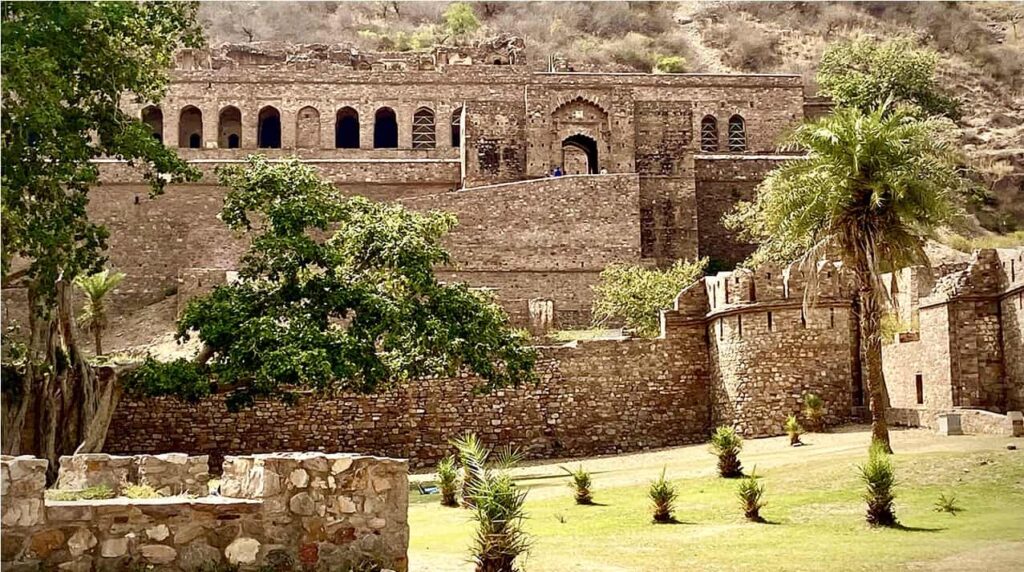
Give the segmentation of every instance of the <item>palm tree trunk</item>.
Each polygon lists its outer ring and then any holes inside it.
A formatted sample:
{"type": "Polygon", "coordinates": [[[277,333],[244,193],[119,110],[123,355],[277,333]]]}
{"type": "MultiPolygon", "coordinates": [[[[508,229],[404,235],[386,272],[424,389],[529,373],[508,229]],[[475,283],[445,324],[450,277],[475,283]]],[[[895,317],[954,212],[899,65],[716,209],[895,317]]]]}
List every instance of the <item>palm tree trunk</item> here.
{"type": "Polygon", "coordinates": [[[859,313],[860,335],[864,350],[866,365],[864,369],[869,398],[869,404],[872,420],[872,440],[883,443],[887,452],[892,453],[886,418],[886,412],[888,401],[885,389],[882,364],[881,324],[883,312],[883,306],[867,261],[865,257],[857,263],[858,296],[860,304],[859,313]]]}
{"type": "Polygon", "coordinates": [[[97,325],[93,327],[93,331],[95,348],[95,353],[97,357],[103,354],[102,345],[102,329],[97,325]]]}

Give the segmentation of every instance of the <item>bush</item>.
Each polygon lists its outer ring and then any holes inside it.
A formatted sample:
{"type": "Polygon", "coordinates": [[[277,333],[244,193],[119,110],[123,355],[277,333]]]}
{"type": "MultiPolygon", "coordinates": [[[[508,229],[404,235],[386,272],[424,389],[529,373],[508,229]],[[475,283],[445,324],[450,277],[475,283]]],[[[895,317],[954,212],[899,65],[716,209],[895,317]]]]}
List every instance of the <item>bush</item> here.
{"type": "Polygon", "coordinates": [[[803,398],[804,404],[804,414],[809,426],[812,431],[821,431],[823,427],[824,409],[824,402],[819,396],[813,393],[806,393],[803,398]]]}
{"type": "Polygon", "coordinates": [[[467,434],[451,443],[456,447],[461,467],[462,504],[467,507],[472,507],[474,491],[480,487],[486,472],[486,463],[489,452],[474,432],[467,434]]]}
{"type": "Polygon", "coordinates": [[[522,523],[525,516],[524,507],[526,491],[517,488],[509,475],[502,473],[493,474],[485,471],[483,477],[475,484],[472,492],[473,518],[477,525],[477,531],[471,547],[471,556],[476,565],[477,572],[510,572],[515,570],[514,560],[529,549],[529,539],[523,529],[522,523]]]}
{"type": "Polygon", "coordinates": [[[122,490],[123,496],[132,499],[146,499],[159,498],[164,496],[150,485],[128,484],[122,490]]]}
{"type": "Polygon", "coordinates": [[[592,493],[592,479],[590,473],[583,468],[580,464],[577,469],[571,470],[565,467],[561,467],[571,478],[569,485],[574,491],[575,500],[577,504],[586,505],[593,504],[592,493]]]}
{"type": "Polygon", "coordinates": [[[963,508],[959,505],[957,497],[952,494],[948,497],[942,492],[936,502],[934,510],[937,512],[942,512],[950,514],[954,516],[959,512],[963,511],[963,508]]]}
{"type": "Polygon", "coordinates": [[[864,465],[859,467],[861,479],[866,484],[865,500],[867,504],[866,521],[873,526],[895,526],[897,521],[894,511],[894,489],[896,485],[895,472],[891,460],[884,443],[875,441],[869,451],[869,461],[864,465]]]}
{"type": "Polygon", "coordinates": [[[674,517],[675,504],[678,494],[676,487],[665,479],[665,469],[663,469],[659,479],[651,483],[648,494],[652,502],[653,520],[656,523],[671,523],[676,521],[674,517]]]}
{"type": "Polygon", "coordinates": [[[791,446],[796,446],[801,444],[801,435],[803,434],[804,430],[795,415],[788,415],[784,428],[789,437],[791,446]]]}
{"type": "Polygon", "coordinates": [[[45,498],[49,500],[63,501],[96,500],[108,499],[116,497],[113,490],[107,485],[96,486],[73,490],[53,489],[45,491],[45,498]]]}
{"type": "Polygon", "coordinates": [[[440,490],[441,498],[441,505],[446,506],[454,507],[458,506],[457,496],[458,492],[458,483],[459,477],[457,463],[454,456],[449,455],[441,460],[437,465],[436,478],[440,490]]]}
{"type": "Polygon", "coordinates": [[[751,472],[751,475],[742,479],[739,484],[738,489],[738,497],[744,512],[744,516],[749,520],[755,522],[764,522],[759,511],[764,505],[762,499],[765,489],[764,485],[757,482],[756,470],[751,472]]]}
{"type": "Polygon", "coordinates": [[[718,470],[721,477],[728,478],[735,478],[742,477],[742,467],[738,455],[742,447],[742,441],[733,428],[725,426],[719,426],[711,436],[711,452],[718,457],[718,470]]]}
{"type": "Polygon", "coordinates": [[[480,25],[472,5],[465,2],[455,2],[450,4],[443,15],[444,25],[448,33],[452,36],[459,37],[476,31],[480,25]]]}
{"type": "Polygon", "coordinates": [[[593,288],[596,295],[593,309],[596,325],[601,325],[609,321],[621,320],[639,335],[647,337],[657,336],[660,332],[660,310],[670,308],[676,296],[686,287],[702,276],[707,259],[703,258],[694,262],[678,261],[669,268],[662,270],[630,265],[611,265],[601,272],[599,284],[593,288]]]}
{"type": "Polygon", "coordinates": [[[678,73],[682,73],[686,71],[686,60],[679,56],[662,56],[657,59],[657,62],[654,67],[654,73],[667,74],[678,73]]]}

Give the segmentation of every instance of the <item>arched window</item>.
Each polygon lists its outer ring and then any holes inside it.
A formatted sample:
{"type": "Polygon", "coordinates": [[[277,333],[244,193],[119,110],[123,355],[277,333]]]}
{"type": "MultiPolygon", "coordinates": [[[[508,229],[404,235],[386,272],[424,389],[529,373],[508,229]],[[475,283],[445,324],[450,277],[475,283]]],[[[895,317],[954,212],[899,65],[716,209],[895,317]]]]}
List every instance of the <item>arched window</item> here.
{"type": "Polygon", "coordinates": [[[398,127],[395,113],[391,108],[384,107],[377,110],[375,115],[374,130],[374,148],[398,148],[398,127]]]}
{"type": "Polygon", "coordinates": [[[161,109],[156,106],[146,106],[141,113],[141,119],[150,129],[153,136],[157,141],[163,142],[163,118],[161,109]]]}
{"type": "Polygon", "coordinates": [[[218,131],[218,146],[221,148],[227,148],[232,149],[240,147],[241,138],[241,112],[237,107],[231,106],[227,106],[221,110],[219,114],[218,131]]]}
{"type": "Polygon", "coordinates": [[[202,148],[203,119],[201,111],[197,108],[190,105],[182,109],[179,121],[179,147],[196,148],[202,148]]]}
{"type": "Polygon", "coordinates": [[[729,135],[728,139],[730,152],[742,152],[746,150],[745,124],[743,118],[738,115],[733,115],[729,120],[729,135]]]}
{"type": "Polygon", "coordinates": [[[700,140],[701,142],[701,150],[705,152],[718,152],[718,136],[717,121],[714,116],[708,115],[703,118],[701,122],[700,140]]]}
{"type": "Polygon", "coordinates": [[[258,117],[258,123],[257,142],[259,148],[281,148],[281,125],[280,114],[278,110],[271,105],[260,110],[258,117]]]}
{"type": "Polygon", "coordinates": [[[451,146],[458,149],[461,145],[461,123],[463,110],[461,107],[452,111],[450,126],[451,124],[451,146]]]}
{"type": "Polygon", "coordinates": [[[314,149],[320,147],[320,118],[318,110],[312,107],[307,106],[299,110],[296,120],[296,146],[300,148],[314,149]]]}
{"type": "Polygon", "coordinates": [[[360,130],[358,112],[354,109],[350,107],[345,107],[337,111],[336,115],[335,134],[335,148],[359,148],[360,144],[360,130]]]}
{"type": "Polygon", "coordinates": [[[599,174],[598,155],[598,146],[595,140],[585,135],[576,134],[565,139],[562,143],[562,154],[561,169],[566,174],[599,174]]]}
{"type": "Polygon", "coordinates": [[[413,148],[432,148],[436,147],[436,139],[435,116],[433,111],[428,108],[420,108],[414,112],[412,135],[412,144],[413,148]]]}

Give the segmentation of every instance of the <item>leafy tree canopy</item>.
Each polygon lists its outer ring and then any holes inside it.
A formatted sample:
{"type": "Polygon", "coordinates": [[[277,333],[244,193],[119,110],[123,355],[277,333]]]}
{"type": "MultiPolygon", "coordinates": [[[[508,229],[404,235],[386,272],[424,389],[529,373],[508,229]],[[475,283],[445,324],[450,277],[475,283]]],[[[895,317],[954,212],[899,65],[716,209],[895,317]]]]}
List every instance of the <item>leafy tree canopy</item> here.
{"type": "Polygon", "coordinates": [[[163,93],[175,49],[199,44],[202,34],[195,22],[196,2],[5,2],[2,6],[2,169],[2,272],[4,285],[21,277],[38,296],[36,310],[41,313],[54,304],[56,282],[100,270],[108,231],[87,219],[88,187],[97,181],[98,169],[90,160],[105,156],[141,163],[156,193],[169,181],[197,176],[175,154],[153,138],[145,124],[121,111],[122,96],[142,101],[158,101],[163,93]],[[18,269],[11,268],[19,258],[18,269]]]}
{"type": "Polygon", "coordinates": [[[209,362],[163,364],[150,360],[134,374],[133,385],[148,394],[175,394],[196,399],[219,388],[230,391],[229,405],[246,405],[259,396],[291,398],[295,389],[373,391],[397,381],[435,375],[454,376],[464,367],[485,379],[484,390],[531,379],[535,355],[524,333],[510,329],[505,312],[486,295],[459,284],[440,284],[432,268],[450,261],[439,241],[457,222],[451,214],[410,212],[400,205],[343,197],[333,185],[296,160],[273,164],[261,157],[250,157],[247,167],[222,168],[219,181],[229,189],[221,217],[230,228],[252,234],[251,247],[242,260],[239,279],[189,303],[179,323],[178,336],[184,340],[195,334],[206,346],[201,354],[209,362]]]}
{"type": "Polygon", "coordinates": [[[912,38],[898,38],[883,42],[863,37],[854,40],[832,44],[822,56],[817,75],[817,82],[821,93],[832,98],[838,107],[855,107],[867,112],[890,100],[897,104],[904,104],[916,107],[922,115],[941,115],[956,119],[960,116],[959,100],[941,93],[935,75],[939,55],[930,49],[918,47],[912,38]]]}
{"type": "Polygon", "coordinates": [[[971,184],[959,172],[953,125],[946,119],[916,119],[912,109],[880,107],[867,113],[856,107],[837,109],[833,114],[799,126],[788,140],[788,149],[805,151],[808,157],[789,161],[765,177],[753,202],[741,202],[726,219],[726,225],[760,246],[751,259],[754,264],[764,261],[786,263],[810,252],[814,261],[826,256],[842,256],[853,266],[853,255],[867,251],[872,269],[921,263],[923,241],[959,214],[958,203],[971,184]]]}
{"type": "Polygon", "coordinates": [[[701,277],[708,262],[705,258],[693,262],[677,261],[667,269],[655,269],[634,265],[611,265],[601,272],[600,283],[593,288],[597,296],[593,308],[595,321],[599,323],[620,319],[631,329],[643,336],[654,337],[660,333],[660,310],[670,308],[680,291],[701,277]]]}
{"type": "Polygon", "coordinates": [[[476,31],[480,26],[480,24],[473,7],[470,3],[462,2],[454,2],[449,5],[443,14],[443,18],[447,32],[452,36],[459,37],[476,31]]]}

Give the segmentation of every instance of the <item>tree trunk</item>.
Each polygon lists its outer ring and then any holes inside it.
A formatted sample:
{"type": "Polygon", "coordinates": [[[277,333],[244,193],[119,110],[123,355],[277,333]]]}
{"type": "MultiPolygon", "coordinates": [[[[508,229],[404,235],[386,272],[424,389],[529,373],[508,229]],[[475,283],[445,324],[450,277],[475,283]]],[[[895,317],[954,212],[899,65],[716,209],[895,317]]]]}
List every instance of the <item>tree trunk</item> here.
{"type": "Polygon", "coordinates": [[[856,273],[858,285],[860,335],[864,350],[866,366],[863,370],[869,397],[869,404],[872,420],[872,441],[878,441],[883,443],[887,452],[892,453],[886,418],[888,403],[884,382],[882,363],[881,324],[883,312],[882,300],[876,288],[866,256],[859,256],[856,273]]]}
{"type": "MultiPolygon", "coordinates": [[[[76,325],[72,316],[71,291],[67,283],[58,282],[56,304],[45,318],[37,312],[39,297],[35,288],[29,287],[30,319],[30,336],[26,361],[16,372],[17,383],[9,384],[5,381],[2,412],[3,424],[2,447],[4,454],[30,454],[49,460],[48,479],[51,483],[56,478],[59,456],[75,453],[99,452],[102,448],[113,412],[121,393],[113,368],[104,368],[99,372],[86,362],[78,347],[76,325]],[[31,442],[22,442],[25,436],[31,437],[31,442]]],[[[5,371],[5,378],[13,376],[5,371]]]]}
{"type": "Polygon", "coordinates": [[[95,348],[95,355],[99,356],[103,354],[102,345],[102,330],[98,327],[93,327],[94,340],[95,348]]]}

